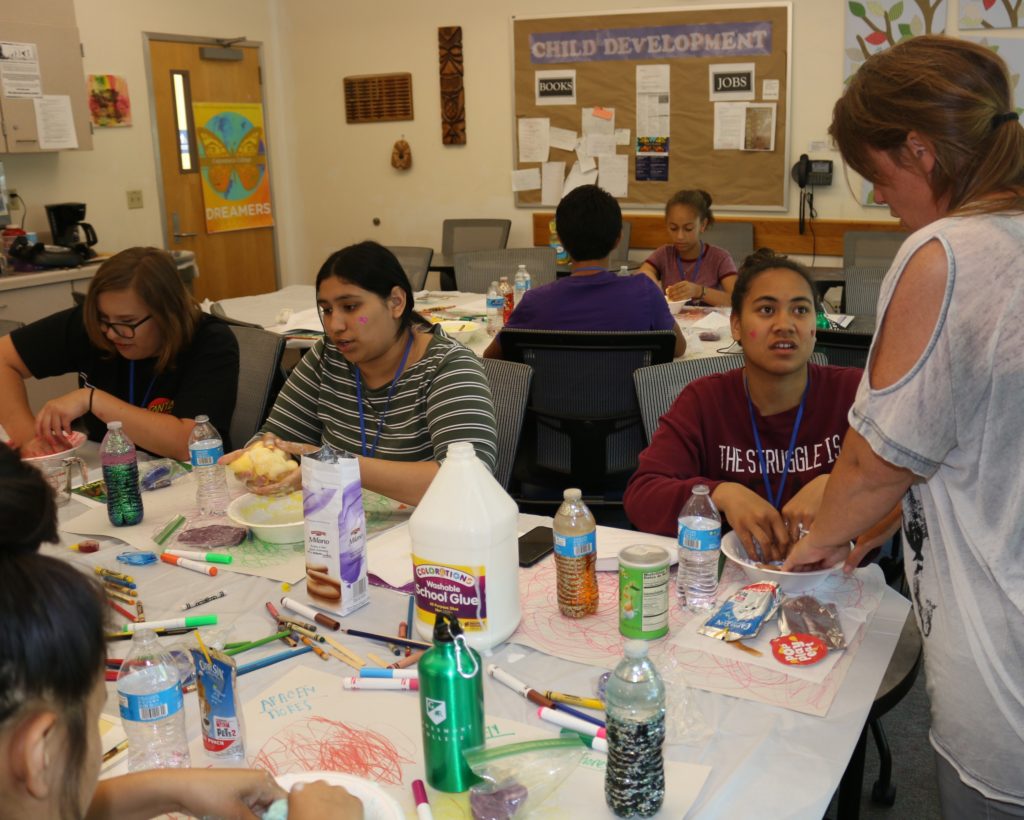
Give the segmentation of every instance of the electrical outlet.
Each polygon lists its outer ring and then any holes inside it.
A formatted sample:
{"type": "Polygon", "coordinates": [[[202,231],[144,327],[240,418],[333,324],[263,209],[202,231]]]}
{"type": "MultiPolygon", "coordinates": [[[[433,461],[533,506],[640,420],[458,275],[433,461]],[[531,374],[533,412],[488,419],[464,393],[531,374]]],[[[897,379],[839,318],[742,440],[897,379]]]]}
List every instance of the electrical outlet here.
{"type": "Polygon", "coordinates": [[[143,208],[143,194],[142,190],[129,190],[126,192],[127,202],[127,207],[130,209],[139,209],[143,208]]]}
{"type": "Polygon", "coordinates": [[[8,188],[7,191],[8,207],[10,211],[19,210],[22,208],[22,202],[19,196],[16,188],[8,188]]]}

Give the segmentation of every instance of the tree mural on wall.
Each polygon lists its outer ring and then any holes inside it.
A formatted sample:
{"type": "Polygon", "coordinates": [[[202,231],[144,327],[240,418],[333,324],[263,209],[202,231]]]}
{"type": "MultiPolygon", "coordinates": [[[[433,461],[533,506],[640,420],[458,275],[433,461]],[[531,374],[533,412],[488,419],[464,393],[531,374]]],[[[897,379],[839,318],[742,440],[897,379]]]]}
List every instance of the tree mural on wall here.
{"type": "Polygon", "coordinates": [[[870,55],[914,36],[945,32],[946,14],[946,0],[900,0],[888,6],[874,0],[865,3],[858,0],[850,0],[847,5],[845,36],[845,68],[844,75],[847,80],[870,55]]]}
{"type": "Polygon", "coordinates": [[[993,29],[1020,28],[1023,21],[1021,14],[1023,0],[984,0],[980,3],[964,3],[961,7],[959,25],[961,29],[993,29]]]}

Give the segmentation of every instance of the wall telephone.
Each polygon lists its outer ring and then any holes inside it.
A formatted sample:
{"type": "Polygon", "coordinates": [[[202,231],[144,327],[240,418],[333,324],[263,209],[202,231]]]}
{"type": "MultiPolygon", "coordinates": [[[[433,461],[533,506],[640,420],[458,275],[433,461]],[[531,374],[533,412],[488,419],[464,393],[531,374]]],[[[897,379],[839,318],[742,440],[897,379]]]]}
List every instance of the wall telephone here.
{"type": "Polygon", "coordinates": [[[802,190],[809,185],[813,187],[820,186],[828,186],[832,184],[833,168],[833,160],[810,160],[807,154],[802,154],[792,168],[791,176],[802,190]]]}

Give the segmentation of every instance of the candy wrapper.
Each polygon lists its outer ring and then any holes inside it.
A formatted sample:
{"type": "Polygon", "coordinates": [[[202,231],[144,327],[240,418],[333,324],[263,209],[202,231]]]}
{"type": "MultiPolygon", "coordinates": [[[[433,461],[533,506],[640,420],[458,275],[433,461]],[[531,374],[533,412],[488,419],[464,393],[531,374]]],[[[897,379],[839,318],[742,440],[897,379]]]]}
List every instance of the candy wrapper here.
{"type": "Polygon", "coordinates": [[[847,645],[835,604],[822,602],[809,594],[799,596],[787,596],[781,605],[780,614],[780,632],[782,636],[797,633],[812,635],[821,639],[830,650],[843,648],[847,645]]]}
{"type": "Polygon", "coordinates": [[[368,602],[365,520],[358,460],[340,453],[325,445],[321,450],[302,459],[303,509],[305,524],[305,550],[307,577],[306,591],[309,602],[316,607],[345,616],[368,602]]]}
{"type": "Polygon", "coordinates": [[[774,582],[759,582],[745,586],[718,607],[699,629],[699,633],[724,641],[736,641],[755,637],[764,623],[773,617],[779,606],[779,585],[774,582]]]}

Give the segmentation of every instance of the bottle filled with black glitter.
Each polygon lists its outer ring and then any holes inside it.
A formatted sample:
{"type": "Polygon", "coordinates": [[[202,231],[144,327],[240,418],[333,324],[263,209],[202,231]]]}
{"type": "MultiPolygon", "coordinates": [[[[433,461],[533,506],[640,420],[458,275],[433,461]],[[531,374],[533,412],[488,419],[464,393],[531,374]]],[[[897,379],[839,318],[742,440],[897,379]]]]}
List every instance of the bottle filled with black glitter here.
{"type": "Polygon", "coordinates": [[[665,686],[647,655],[647,643],[640,640],[627,641],[624,647],[625,656],[608,680],[606,692],[606,718],[608,749],[605,783],[606,802],[618,817],[651,817],[660,810],[665,796],[665,782],[662,747],[665,736],[665,686]]]}

